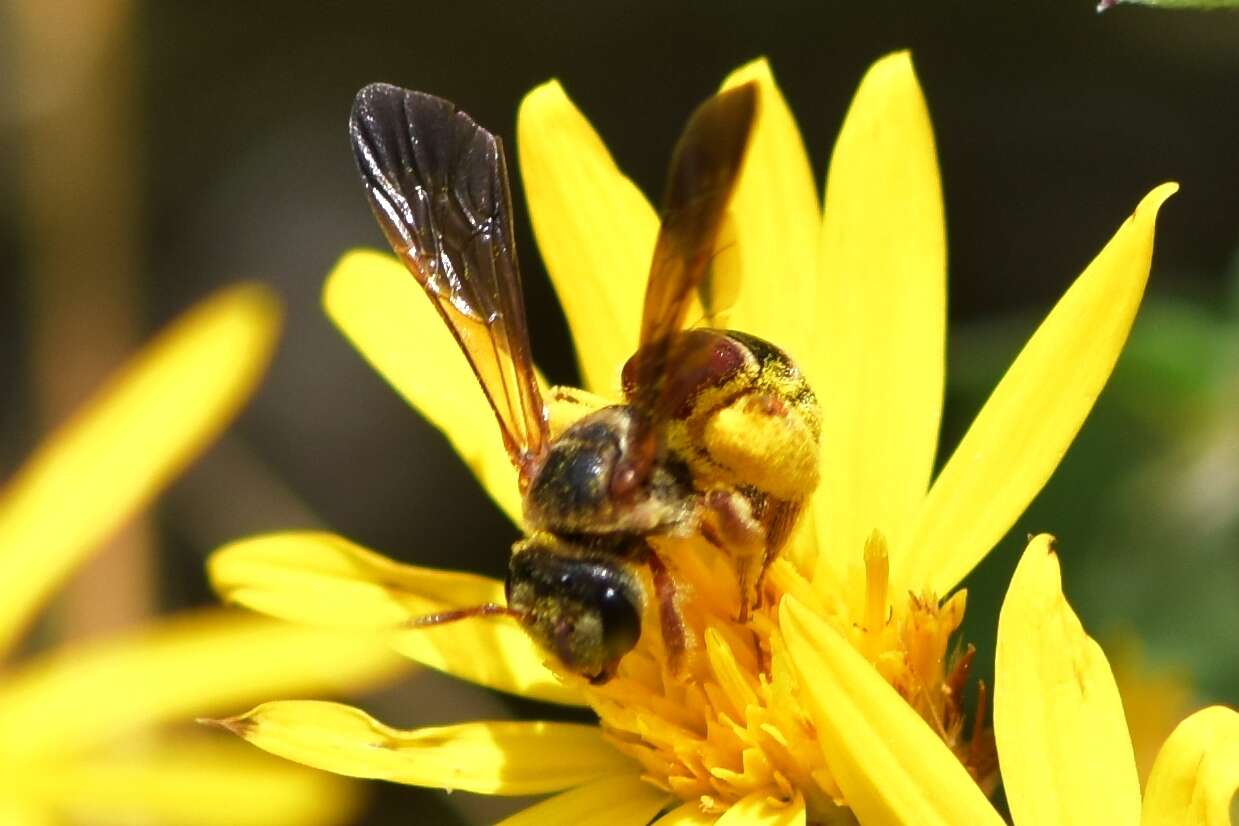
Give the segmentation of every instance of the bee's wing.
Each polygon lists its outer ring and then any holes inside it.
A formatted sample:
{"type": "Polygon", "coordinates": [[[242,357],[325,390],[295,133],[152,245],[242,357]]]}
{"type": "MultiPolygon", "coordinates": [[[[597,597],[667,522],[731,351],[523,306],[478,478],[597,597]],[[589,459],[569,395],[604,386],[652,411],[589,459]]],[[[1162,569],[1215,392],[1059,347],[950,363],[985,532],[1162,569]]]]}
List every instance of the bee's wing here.
{"type": "Polygon", "coordinates": [[[688,327],[701,326],[722,329],[728,326],[727,320],[739,296],[741,289],[741,273],[733,256],[737,254],[734,248],[738,238],[738,228],[734,220],[735,214],[727,210],[716,242],[715,253],[696,291],[700,306],[700,316],[696,319],[688,317],[688,327]]]}
{"type": "Polygon", "coordinates": [[[681,329],[696,291],[703,286],[724,222],[726,210],[737,181],[756,112],[757,86],[751,83],[716,94],[693,113],[678,142],[673,155],[663,203],[662,222],[656,244],[646,292],[639,341],[641,351],[635,383],[641,390],[652,392],[659,376],[666,368],[666,348],[672,335],[681,329]]]}
{"type": "Polygon", "coordinates": [[[544,453],[547,440],[546,420],[532,360],[511,223],[507,172],[501,141],[445,99],[385,84],[370,84],[357,94],[350,119],[350,138],[371,207],[388,240],[435,305],[469,361],[499,421],[505,445],[524,482],[534,462],[544,453]]]}

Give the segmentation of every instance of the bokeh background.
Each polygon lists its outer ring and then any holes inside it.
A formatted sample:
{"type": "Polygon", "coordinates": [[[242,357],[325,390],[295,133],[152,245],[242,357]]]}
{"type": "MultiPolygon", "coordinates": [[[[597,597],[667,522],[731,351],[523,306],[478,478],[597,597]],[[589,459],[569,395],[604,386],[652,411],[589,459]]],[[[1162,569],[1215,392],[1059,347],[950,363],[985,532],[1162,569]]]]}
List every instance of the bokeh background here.
{"type": "MultiPolygon", "coordinates": [[[[1122,7],[1099,16],[1089,2],[644,2],[166,3],[10,1],[0,9],[0,472],[5,475],[154,328],[222,284],[255,278],[276,288],[288,306],[287,330],[267,381],[234,430],[69,588],[30,646],[125,627],[152,613],[210,602],[201,563],[217,544],[260,529],[325,526],[400,559],[501,575],[513,533],[436,432],[405,407],[327,322],[318,303],[323,278],[345,249],[382,243],[354,174],[344,130],[352,94],[379,79],[444,95],[510,140],[521,95],[556,76],[606,139],[618,162],[649,194],[659,192],[666,159],[687,112],[740,63],[765,54],[800,122],[820,184],[834,135],[866,65],[889,50],[910,47],[934,120],[946,202],[950,266],[950,367],[941,455],[949,451],[1029,332],[1149,188],[1167,179],[1183,185],[1162,214],[1148,299],[1111,385],[1047,490],[967,583],[971,596],[966,636],[980,647],[980,674],[990,672],[997,609],[1027,532],[1051,531],[1060,537],[1067,591],[1088,629],[1101,639],[1152,730],[1209,701],[1239,702],[1239,75],[1239,14],[1122,7]]],[[[364,704],[387,722],[406,726],[545,711],[436,676],[419,674],[364,704]]],[[[516,216],[536,356],[552,381],[574,382],[575,362],[522,207],[516,216]]],[[[367,822],[479,822],[511,808],[503,803],[376,784],[367,822]]]]}

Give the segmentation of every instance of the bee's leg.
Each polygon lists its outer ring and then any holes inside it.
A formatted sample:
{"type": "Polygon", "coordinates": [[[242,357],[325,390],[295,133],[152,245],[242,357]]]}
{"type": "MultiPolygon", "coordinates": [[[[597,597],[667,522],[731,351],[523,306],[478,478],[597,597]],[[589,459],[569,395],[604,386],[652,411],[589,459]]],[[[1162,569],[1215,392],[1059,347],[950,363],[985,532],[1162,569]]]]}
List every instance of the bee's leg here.
{"type": "Polygon", "coordinates": [[[730,554],[736,567],[740,603],[737,620],[746,623],[752,606],[756,603],[757,591],[766,562],[767,540],[765,529],[754,515],[749,499],[737,491],[717,490],[706,494],[707,512],[705,516],[709,533],[730,554]]]}
{"type": "Polygon", "coordinates": [[[645,558],[651,573],[657,601],[660,621],[660,628],[669,666],[672,673],[678,673],[682,664],[686,648],[686,638],[683,621],[680,615],[676,599],[676,584],[670,571],[653,550],[647,546],[645,558]]]}
{"type": "Polygon", "coordinates": [[[753,591],[755,595],[754,606],[759,607],[762,603],[762,585],[765,574],[771,563],[777,556],[786,543],[795,525],[801,509],[801,503],[797,501],[788,501],[766,498],[761,506],[761,522],[764,527],[765,548],[757,575],[753,583],[753,591]]]}

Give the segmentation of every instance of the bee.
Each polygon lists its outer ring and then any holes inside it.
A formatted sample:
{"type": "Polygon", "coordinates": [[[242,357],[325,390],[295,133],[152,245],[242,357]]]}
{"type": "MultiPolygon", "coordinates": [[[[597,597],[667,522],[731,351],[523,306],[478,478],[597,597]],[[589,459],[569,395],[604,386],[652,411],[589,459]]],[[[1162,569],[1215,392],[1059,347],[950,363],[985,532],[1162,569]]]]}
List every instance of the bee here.
{"type": "MultiPolygon", "coordinates": [[[[820,417],[815,396],[790,357],[774,345],[747,333],[684,326],[695,299],[707,299],[708,276],[753,126],[759,96],[755,83],[724,91],[707,100],[692,115],[674,150],[643,308],[638,348],[622,369],[623,404],[597,404],[555,435],[534,369],[513,235],[506,161],[501,141],[443,98],[384,84],[371,84],[357,93],[350,120],[351,144],[370,205],[391,246],[423,288],[465,354],[497,418],[505,447],[518,473],[526,535],[512,547],[505,585],[506,604],[477,606],[416,618],[412,625],[430,625],[489,614],[511,616],[565,669],[600,684],[613,676],[622,657],[639,642],[645,608],[655,599],[663,640],[673,659],[686,649],[673,570],[655,548],[660,538],[703,537],[734,560],[739,586],[738,616],[743,620],[759,597],[760,576],[785,542],[807,497],[816,485],[820,417]]],[[[552,388],[552,399],[577,399],[579,393],[552,388]]]]}

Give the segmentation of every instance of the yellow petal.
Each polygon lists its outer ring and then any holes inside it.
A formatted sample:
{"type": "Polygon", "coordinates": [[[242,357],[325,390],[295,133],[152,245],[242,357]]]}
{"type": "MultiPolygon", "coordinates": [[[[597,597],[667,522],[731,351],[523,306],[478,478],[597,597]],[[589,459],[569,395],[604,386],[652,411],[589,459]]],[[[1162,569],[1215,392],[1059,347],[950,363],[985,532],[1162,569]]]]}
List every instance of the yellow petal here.
{"type": "Polygon", "coordinates": [[[6,650],[54,588],[101,542],[140,509],[223,429],[250,394],[268,361],[278,331],[280,310],[269,290],[253,284],[226,289],[194,308],[146,347],[81,410],[42,446],[0,494],[0,578],[5,596],[0,602],[0,652],[6,650]]]}
{"type": "Polygon", "coordinates": [[[732,805],[717,821],[717,826],[804,826],[806,822],[806,811],[802,800],[798,799],[789,805],[775,806],[769,799],[767,794],[758,792],[751,794],[732,805]]]}
{"type": "Polygon", "coordinates": [[[764,58],[745,65],[728,76],[722,87],[727,90],[751,81],[759,85],[759,107],[744,166],[730,208],[735,234],[734,243],[721,251],[715,262],[716,278],[739,278],[740,295],[727,320],[727,326],[767,339],[786,350],[811,377],[815,374],[816,343],[819,329],[814,300],[817,270],[818,202],[811,166],[796,122],[764,58]],[[735,277],[718,271],[725,267],[738,268],[735,277]]]}
{"type": "Polygon", "coordinates": [[[634,773],[635,765],[605,741],[598,726],[542,722],[479,722],[403,731],[383,725],[361,711],[345,705],[316,701],[285,701],[267,703],[242,716],[220,723],[256,746],[290,760],[340,774],[422,786],[504,795],[538,794],[568,788],[603,776],[634,773]]]}
{"type": "Polygon", "coordinates": [[[59,826],[59,821],[52,812],[48,811],[46,807],[30,801],[11,798],[6,794],[0,794],[0,822],[8,826],[59,826]]]}
{"type": "Polygon", "coordinates": [[[213,586],[224,600],[289,621],[334,628],[378,632],[399,652],[423,664],[482,685],[544,701],[568,704],[584,703],[578,691],[562,684],[544,665],[544,656],[512,619],[471,619],[429,628],[405,628],[409,618],[452,608],[504,601],[503,583],[484,577],[399,564],[329,533],[292,532],[255,537],[233,543],[212,555],[207,567],[213,586]]]}
{"type": "Polygon", "coordinates": [[[227,601],[292,621],[345,629],[389,631],[399,629],[411,617],[456,607],[504,601],[503,582],[473,574],[442,571],[398,563],[332,533],[291,531],[256,536],[232,542],[211,555],[207,567],[212,586],[227,601]]]}
{"type": "Polygon", "coordinates": [[[1145,791],[1141,826],[1230,826],[1233,800],[1239,787],[1239,713],[1229,708],[1214,706],[1195,713],[1180,723],[1163,746],[1156,760],[1145,791]]]}
{"type": "Polygon", "coordinates": [[[943,390],[945,331],[945,240],[941,193],[931,121],[908,53],[890,54],[872,66],[860,85],[833,152],[827,179],[819,264],[818,311],[820,376],[815,376],[823,408],[822,483],[816,501],[824,554],[838,575],[860,559],[866,537],[876,529],[897,544],[929,484],[935,453],[943,390]]]}
{"type": "Polygon", "coordinates": [[[846,801],[861,823],[941,825],[971,824],[1001,826],[1002,821],[971,777],[934,731],[835,629],[792,597],[785,597],[780,608],[780,624],[831,775],[836,779],[846,801]]]}
{"type": "Polygon", "coordinates": [[[892,549],[892,574],[912,588],[927,587],[940,594],[950,591],[1012,525],[1057,466],[1102,389],[1125,342],[1147,280],[1153,248],[1155,218],[1162,203],[1178,189],[1176,184],[1165,184],[1151,191],[1049,314],[1001,380],[935,482],[905,540],[892,549]]]}
{"type": "Polygon", "coordinates": [[[498,826],[644,826],[670,801],[668,795],[643,781],[635,774],[603,778],[560,794],[533,806],[501,822],[498,826]]]}
{"type": "Polygon", "coordinates": [[[617,399],[619,395],[619,369],[636,348],[644,292],[658,229],[658,216],[639,189],[617,168],[601,138],[567,96],[559,82],[552,80],[534,89],[524,98],[519,111],[517,144],[521,176],[537,243],[569,323],[587,389],[617,399]]]}
{"type": "Polygon", "coordinates": [[[690,801],[681,805],[664,815],[654,822],[651,826],[711,826],[717,822],[719,816],[705,814],[701,809],[700,802],[690,801]]]}
{"type": "Polygon", "coordinates": [[[165,826],[320,826],[354,822],[365,790],[355,783],[278,760],[225,738],[195,738],[189,741],[149,747],[114,757],[52,764],[22,775],[23,789],[74,822],[155,823],[165,826]]]}
{"type": "Polygon", "coordinates": [[[1101,648],[1086,633],[1062,594],[1060,568],[1051,537],[1043,534],[1031,540],[1014,574],[1000,613],[995,668],[994,724],[1002,776],[1011,811],[1017,824],[1136,824],[1140,818],[1140,791],[1135,762],[1117,686],[1101,648]]]}
{"type": "Polygon", "coordinates": [[[29,759],[48,753],[76,753],[107,742],[139,726],[234,710],[238,706],[286,693],[358,691],[391,678],[407,668],[407,664],[379,642],[345,634],[298,627],[228,610],[217,609],[173,618],[109,640],[64,646],[53,654],[33,660],[0,680],[0,739],[6,753],[29,759]]]}
{"type": "Polygon", "coordinates": [[[515,472],[502,441],[498,424],[473,372],[456,341],[412,275],[394,257],[370,251],[352,251],[343,257],[329,276],[323,291],[326,313],[364,357],[400,395],[444,435],[481,482],[486,491],[514,522],[520,523],[521,505],[515,472]]]}

